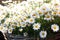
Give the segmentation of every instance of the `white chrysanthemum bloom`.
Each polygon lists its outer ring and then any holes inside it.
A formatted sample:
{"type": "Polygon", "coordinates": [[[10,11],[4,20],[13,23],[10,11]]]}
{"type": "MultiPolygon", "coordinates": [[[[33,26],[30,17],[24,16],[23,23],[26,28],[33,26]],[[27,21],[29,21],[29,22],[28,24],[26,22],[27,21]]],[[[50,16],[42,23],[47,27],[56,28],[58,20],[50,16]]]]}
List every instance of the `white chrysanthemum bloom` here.
{"type": "Polygon", "coordinates": [[[36,8],[37,13],[41,16],[45,14],[38,8],[36,8]]]}
{"type": "Polygon", "coordinates": [[[53,0],[51,1],[52,5],[56,3],[59,3],[60,1],[60,0],[53,0]]]}
{"type": "Polygon", "coordinates": [[[23,11],[27,8],[24,6],[18,6],[17,7],[21,9],[19,10],[18,8],[18,11],[23,10],[23,11]]]}
{"type": "Polygon", "coordinates": [[[60,1],[58,0],[52,0],[51,2],[51,6],[54,11],[60,10],[60,1]]]}
{"type": "Polygon", "coordinates": [[[16,26],[11,26],[11,25],[7,28],[12,30],[16,28],[16,26]]]}
{"type": "Polygon", "coordinates": [[[36,30],[40,29],[41,25],[40,23],[34,23],[33,25],[33,29],[36,30]]]}
{"type": "Polygon", "coordinates": [[[39,34],[41,38],[46,38],[47,34],[47,32],[45,31],[41,31],[39,34]]]}
{"type": "Polygon", "coordinates": [[[35,19],[33,18],[29,18],[27,21],[27,22],[32,23],[36,22],[35,21],[35,19]]]}
{"type": "Polygon", "coordinates": [[[54,4],[55,5],[51,8],[55,11],[59,11],[60,9],[60,4],[56,4],[58,3],[54,4]]]}
{"type": "Polygon", "coordinates": [[[1,10],[0,13],[0,20],[4,19],[7,14],[4,10],[1,10]]]}
{"type": "Polygon", "coordinates": [[[23,17],[22,20],[25,22],[27,22],[28,17],[27,19],[27,17],[23,17]]]}
{"type": "Polygon", "coordinates": [[[0,26],[0,31],[3,31],[3,26],[0,26]]]}
{"type": "Polygon", "coordinates": [[[54,16],[52,16],[51,19],[54,20],[55,20],[54,16]]]}
{"type": "Polygon", "coordinates": [[[0,31],[4,33],[6,33],[8,29],[6,28],[8,27],[4,27],[2,24],[0,27],[0,31]]]}
{"type": "Polygon", "coordinates": [[[16,22],[10,22],[9,24],[11,25],[9,27],[13,29],[15,29],[17,25],[16,22]]]}
{"type": "Polygon", "coordinates": [[[18,30],[21,32],[24,30],[22,28],[18,30]]]}
{"type": "Polygon", "coordinates": [[[1,32],[6,33],[8,29],[7,27],[3,27],[3,31],[1,32]]]}
{"type": "Polygon", "coordinates": [[[53,24],[52,26],[51,24],[51,29],[55,32],[59,31],[59,26],[57,24],[53,24]]]}
{"type": "MultiPolygon", "coordinates": [[[[16,17],[12,19],[16,20],[15,21],[21,20],[20,19],[16,17]]],[[[13,17],[14,17],[14,16],[13,15],[13,17]]]]}
{"type": "Polygon", "coordinates": [[[24,22],[19,23],[21,24],[21,27],[26,27],[26,23],[24,22]]]}
{"type": "Polygon", "coordinates": [[[4,24],[9,25],[9,22],[13,21],[10,19],[12,18],[6,18],[4,24]]]}
{"type": "Polygon", "coordinates": [[[26,32],[24,33],[23,33],[25,37],[29,34],[26,32]]]}
{"type": "Polygon", "coordinates": [[[18,22],[16,26],[19,27],[21,26],[20,22],[18,22]]]}
{"type": "Polygon", "coordinates": [[[60,10],[58,13],[57,11],[57,16],[59,16],[60,18],[60,10]]]}
{"type": "Polygon", "coordinates": [[[49,14],[47,15],[45,15],[44,20],[51,20],[51,15],[49,14]]]}
{"type": "Polygon", "coordinates": [[[52,6],[50,4],[44,3],[40,8],[41,12],[45,13],[46,12],[51,11],[50,7],[52,6]]]}
{"type": "Polygon", "coordinates": [[[35,9],[36,7],[40,7],[41,4],[43,4],[43,0],[27,0],[28,3],[32,5],[29,5],[35,9]]]}
{"type": "Polygon", "coordinates": [[[38,18],[39,16],[37,12],[34,11],[29,15],[34,18],[38,18]]]}
{"type": "Polygon", "coordinates": [[[13,29],[8,29],[8,33],[12,33],[13,29]]]}
{"type": "Polygon", "coordinates": [[[52,12],[51,15],[56,16],[57,16],[57,12],[52,12]]]}

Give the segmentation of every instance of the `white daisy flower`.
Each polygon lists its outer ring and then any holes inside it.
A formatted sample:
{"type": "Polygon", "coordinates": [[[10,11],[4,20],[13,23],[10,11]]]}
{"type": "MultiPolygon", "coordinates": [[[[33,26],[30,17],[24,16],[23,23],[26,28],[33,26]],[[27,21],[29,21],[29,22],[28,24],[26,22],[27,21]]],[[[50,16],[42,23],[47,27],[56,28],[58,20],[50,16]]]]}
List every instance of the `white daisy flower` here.
{"type": "Polygon", "coordinates": [[[24,30],[22,28],[18,30],[21,32],[24,30]]]}
{"type": "Polygon", "coordinates": [[[51,6],[54,11],[60,10],[60,1],[58,0],[54,0],[51,2],[51,6]]]}
{"type": "Polygon", "coordinates": [[[51,15],[47,14],[49,15],[45,15],[44,20],[51,20],[51,15]]]}
{"type": "Polygon", "coordinates": [[[33,29],[36,30],[40,29],[41,25],[40,23],[34,23],[33,25],[33,29]]]}
{"type": "Polygon", "coordinates": [[[8,29],[6,29],[8,28],[3,26],[3,25],[0,25],[0,31],[4,33],[6,33],[8,29]]]}
{"type": "Polygon", "coordinates": [[[45,13],[46,12],[51,11],[50,7],[52,6],[49,4],[44,3],[40,8],[41,12],[45,13]]]}
{"type": "Polygon", "coordinates": [[[60,18],[60,12],[57,12],[57,16],[59,16],[60,18]]]}
{"type": "Polygon", "coordinates": [[[39,34],[41,38],[46,38],[47,34],[47,32],[45,31],[41,31],[39,34]]]}
{"type": "Polygon", "coordinates": [[[28,18],[24,16],[23,16],[22,20],[25,22],[27,22],[27,20],[28,18]]]}
{"type": "Polygon", "coordinates": [[[56,16],[57,16],[57,12],[52,12],[51,15],[56,16]]]}
{"type": "Polygon", "coordinates": [[[51,2],[52,4],[59,3],[60,1],[60,0],[52,0],[51,2]]]}
{"type": "Polygon", "coordinates": [[[21,24],[21,27],[26,27],[26,23],[24,22],[19,23],[21,24]]]}
{"type": "Polygon", "coordinates": [[[17,26],[18,27],[22,26],[21,25],[18,21],[17,26]]]}
{"type": "Polygon", "coordinates": [[[35,18],[39,18],[37,17],[39,16],[37,12],[33,11],[30,15],[31,15],[31,17],[35,18]]]}
{"type": "Polygon", "coordinates": [[[12,29],[8,29],[8,33],[12,33],[13,30],[12,29]]]}
{"type": "Polygon", "coordinates": [[[8,28],[7,27],[3,27],[3,28],[2,32],[5,33],[7,32],[8,28]]]}
{"type": "Polygon", "coordinates": [[[29,18],[27,21],[30,23],[34,23],[35,21],[35,19],[33,18],[29,18]]]}
{"type": "Polygon", "coordinates": [[[29,34],[26,32],[24,33],[23,33],[25,37],[29,34]]]}
{"type": "Polygon", "coordinates": [[[59,26],[57,24],[53,24],[52,26],[51,24],[51,29],[55,32],[59,31],[59,26]]]}
{"type": "Polygon", "coordinates": [[[4,27],[2,26],[0,26],[0,31],[2,31],[4,27]]]}
{"type": "Polygon", "coordinates": [[[36,8],[37,13],[41,16],[45,14],[38,8],[36,8]]]}

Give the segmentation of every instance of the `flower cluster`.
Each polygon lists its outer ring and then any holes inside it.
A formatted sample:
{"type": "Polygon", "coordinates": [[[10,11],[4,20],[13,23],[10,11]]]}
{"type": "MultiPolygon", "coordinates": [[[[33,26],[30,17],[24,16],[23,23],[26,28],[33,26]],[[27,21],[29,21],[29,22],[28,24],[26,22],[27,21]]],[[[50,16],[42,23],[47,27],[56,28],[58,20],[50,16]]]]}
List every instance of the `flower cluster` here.
{"type": "MultiPolygon", "coordinates": [[[[47,36],[48,32],[46,31],[50,30],[49,31],[53,30],[51,31],[55,32],[59,31],[60,21],[60,1],[58,0],[52,0],[52,1],[48,3],[44,2],[44,0],[26,0],[28,1],[24,1],[22,2],[17,4],[9,3],[9,5],[5,6],[0,5],[0,31],[4,32],[8,31],[8,33],[13,33],[11,32],[18,34],[23,34],[27,33],[26,34],[30,35],[28,34],[37,35],[39,34],[41,38],[45,38],[47,36]],[[38,32],[38,33],[37,34],[37,32],[38,32]],[[34,33],[35,33],[36,34],[34,34],[34,33]]],[[[25,36],[26,36],[27,35],[25,35],[25,36]]]]}

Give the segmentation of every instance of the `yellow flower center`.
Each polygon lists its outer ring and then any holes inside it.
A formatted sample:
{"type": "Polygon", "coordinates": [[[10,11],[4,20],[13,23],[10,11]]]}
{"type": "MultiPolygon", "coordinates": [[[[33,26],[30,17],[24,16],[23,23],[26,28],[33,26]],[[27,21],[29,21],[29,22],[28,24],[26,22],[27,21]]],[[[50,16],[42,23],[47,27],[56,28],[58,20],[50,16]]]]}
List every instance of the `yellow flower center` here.
{"type": "Polygon", "coordinates": [[[58,8],[55,9],[58,10],[58,8]]]}
{"type": "Polygon", "coordinates": [[[36,14],[31,15],[34,16],[36,16],[36,14]]]}
{"type": "Polygon", "coordinates": [[[0,27],[0,30],[4,29],[2,28],[4,27],[0,27]]]}
{"type": "Polygon", "coordinates": [[[60,15],[60,12],[59,13],[60,15]]]}
{"type": "Polygon", "coordinates": [[[27,18],[24,18],[25,22],[27,18]]]}
{"type": "Polygon", "coordinates": [[[38,25],[36,25],[35,28],[38,28],[38,25]]]}
{"type": "Polygon", "coordinates": [[[30,23],[31,22],[34,20],[30,19],[30,23]]]}
{"type": "Polygon", "coordinates": [[[41,13],[42,15],[42,12],[38,11],[40,15],[41,13]]]}
{"type": "Polygon", "coordinates": [[[45,16],[48,18],[50,18],[50,16],[45,16]]]}
{"type": "Polygon", "coordinates": [[[12,30],[9,31],[12,32],[12,30]]]}
{"type": "Polygon", "coordinates": [[[48,14],[48,12],[43,13],[46,14],[48,14]]]}
{"type": "Polygon", "coordinates": [[[13,26],[13,28],[16,28],[16,26],[13,26]]]}
{"type": "Polygon", "coordinates": [[[55,29],[56,29],[56,26],[52,27],[55,29]]]}
{"type": "Polygon", "coordinates": [[[44,35],[44,33],[41,34],[44,35]]]}
{"type": "Polygon", "coordinates": [[[54,15],[56,15],[56,12],[53,12],[54,15]]]}
{"type": "Polygon", "coordinates": [[[25,26],[25,24],[22,25],[25,26]]]}
{"type": "Polygon", "coordinates": [[[46,10],[44,7],[43,10],[46,10]]]}
{"type": "Polygon", "coordinates": [[[57,4],[56,2],[55,6],[59,5],[57,4]]]}

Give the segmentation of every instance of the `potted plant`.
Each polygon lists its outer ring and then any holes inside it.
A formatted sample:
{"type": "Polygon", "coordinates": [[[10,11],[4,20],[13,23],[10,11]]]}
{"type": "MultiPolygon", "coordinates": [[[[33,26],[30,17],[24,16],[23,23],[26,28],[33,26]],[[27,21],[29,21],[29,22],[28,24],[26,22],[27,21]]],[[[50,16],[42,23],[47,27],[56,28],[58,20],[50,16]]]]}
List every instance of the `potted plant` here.
{"type": "MultiPolygon", "coordinates": [[[[31,40],[38,40],[41,39],[41,40],[48,40],[48,38],[52,37],[52,38],[56,38],[54,37],[58,31],[59,32],[59,28],[60,28],[60,11],[59,11],[60,5],[59,2],[58,2],[59,0],[58,1],[56,0],[56,1],[52,0],[50,2],[46,2],[47,1],[41,0],[39,1],[39,0],[37,0],[35,1],[35,0],[27,0],[27,1],[23,1],[23,2],[17,4],[14,4],[12,3],[5,7],[2,6],[3,8],[2,8],[4,11],[1,12],[3,14],[1,14],[3,16],[4,15],[4,17],[1,17],[1,26],[3,25],[3,28],[6,28],[8,32],[8,35],[10,37],[10,39],[13,38],[15,40],[20,38],[21,39],[22,38],[22,39],[30,40],[31,39],[31,40]],[[5,8],[4,10],[3,8],[5,8]],[[8,8],[7,7],[8,7],[8,8]],[[7,8],[7,9],[6,8],[7,8]],[[6,14],[5,14],[6,13],[6,14]]],[[[4,31],[6,30],[4,29],[4,31]]]]}

